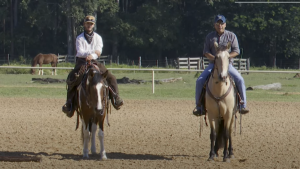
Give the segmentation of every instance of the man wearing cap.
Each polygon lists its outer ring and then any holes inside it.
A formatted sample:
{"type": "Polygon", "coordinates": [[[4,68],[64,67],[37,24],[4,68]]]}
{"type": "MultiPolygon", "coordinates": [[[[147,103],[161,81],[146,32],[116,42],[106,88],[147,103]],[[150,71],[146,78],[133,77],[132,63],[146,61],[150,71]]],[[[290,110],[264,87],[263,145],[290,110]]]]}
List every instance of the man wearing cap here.
{"type": "Polygon", "coordinates": [[[245,114],[249,112],[249,111],[246,107],[246,93],[244,80],[237,70],[233,67],[232,62],[233,64],[233,58],[239,55],[240,51],[239,47],[238,40],[235,34],[232,32],[225,30],[226,26],[226,18],[222,15],[217,15],[214,21],[214,25],[215,31],[214,31],[210,33],[206,36],[204,48],[203,53],[203,55],[209,59],[209,64],[196,81],[196,91],[195,96],[196,104],[196,108],[193,112],[194,115],[199,116],[204,115],[205,113],[198,104],[201,94],[203,86],[206,80],[210,74],[214,66],[213,62],[215,58],[216,52],[214,46],[214,42],[216,42],[220,45],[226,46],[228,42],[231,42],[231,50],[229,51],[230,57],[229,73],[233,78],[241,95],[241,99],[245,102],[242,106],[241,114],[245,114]]]}
{"type": "MultiPolygon", "coordinates": [[[[104,65],[96,62],[96,59],[101,56],[103,46],[103,42],[101,36],[95,32],[93,30],[95,23],[95,17],[91,16],[86,16],[84,20],[84,32],[79,35],[76,39],[76,48],[77,52],[76,57],[76,64],[74,68],[68,76],[68,80],[73,81],[76,79],[75,73],[76,75],[82,66],[91,61],[98,64],[97,65],[102,73],[107,71],[104,65]]],[[[113,102],[114,106],[118,111],[123,104],[123,100],[118,96],[119,92],[115,76],[108,72],[107,78],[107,82],[114,91],[115,95],[111,94],[110,96],[113,97],[113,102]]],[[[62,107],[62,111],[69,117],[72,117],[74,113],[72,110],[72,104],[74,97],[76,93],[76,86],[68,86],[67,97],[66,104],[62,107]]]]}

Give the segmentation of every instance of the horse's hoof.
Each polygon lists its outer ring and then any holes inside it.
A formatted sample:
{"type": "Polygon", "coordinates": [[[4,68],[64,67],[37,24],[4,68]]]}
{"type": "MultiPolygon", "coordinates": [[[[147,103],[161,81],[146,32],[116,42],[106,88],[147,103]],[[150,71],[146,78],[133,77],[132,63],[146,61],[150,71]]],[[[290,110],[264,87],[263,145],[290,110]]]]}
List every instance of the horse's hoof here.
{"type": "Polygon", "coordinates": [[[88,159],[89,157],[89,155],[83,155],[83,159],[88,159]]]}
{"type": "Polygon", "coordinates": [[[209,157],[207,161],[214,161],[214,157],[210,157],[210,159],[209,157]]]}
{"type": "Polygon", "coordinates": [[[234,155],[230,155],[229,158],[234,159],[235,158],[234,155]]]}
{"type": "Polygon", "coordinates": [[[107,159],[106,152],[104,151],[101,153],[100,154],[101,157],[100,160],[106,160],[107,159]]]}
{"type": "Polygon", "coordinates": [[[230,162],[230,159],[228,158],[223,158],[223,162],[230,162]]]}
{"type": "Polygon", "coordinates": [[[105,155],[104,155],[99,159],[102,160],[107,160],[107,156],[105,155]]]}
{"type": "Polygon", "coordinates": [[[92,155],[97,155],[97,154],[96,150],[95,152],[92,152],[92,155]]]}

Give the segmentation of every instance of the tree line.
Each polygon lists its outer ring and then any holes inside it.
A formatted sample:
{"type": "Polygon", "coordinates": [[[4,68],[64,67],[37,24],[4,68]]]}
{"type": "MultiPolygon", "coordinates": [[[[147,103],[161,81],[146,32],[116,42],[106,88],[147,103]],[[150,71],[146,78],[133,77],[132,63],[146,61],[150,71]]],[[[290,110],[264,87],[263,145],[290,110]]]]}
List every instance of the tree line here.
{"type": "Polygon", "coordinates": [[[104,42],[103,55],[119,56],[120,60],[136,59],[140,56],[147,60],[164,60],[165,56],[169,58],[202,56],[204,41],[206,35],[213,30],[213,19],[218,14],[223,14],[227,19],[227,25],[226,29],[234,32],[238,38],[241,50],[241,57],[251,59],[251,64],[257,66],[286,67],[286,63],[294,62],[298,64],[300,53],[300,4],[294,4],[270,3],[266,4],[246,3],[236,3],[232,0],[109,0],[0,0],[0,54],[9,54],[13,56],[22,56],[31,58],[40,53],[56,53],[72,55],[76,54],[75,42],[76,36],[83,32],[83,19],[85,15],[95,15],[97,22],[94,30],[101,35],[104,42]]]}

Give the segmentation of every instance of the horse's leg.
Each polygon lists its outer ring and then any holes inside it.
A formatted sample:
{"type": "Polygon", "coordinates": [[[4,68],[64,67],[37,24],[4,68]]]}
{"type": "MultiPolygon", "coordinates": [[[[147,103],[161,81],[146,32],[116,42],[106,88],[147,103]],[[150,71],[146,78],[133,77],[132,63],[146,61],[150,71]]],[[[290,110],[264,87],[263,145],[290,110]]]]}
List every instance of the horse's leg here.
{"type": "Polygon", "coordinates": [[[92,127],[91,140],[91,150],[92,154],[96,154],[96,149],[95,138],[96,138],[95,135],[96,137],[97,125],[94,123],[92,123],[92,127]]]}
{"type": "Polygon", "coordinates": [[[84,121],[83,119],[82,122],[82,133],[83,139],[82,137],[83,141],[83,158],[89,158],[89,154],[88,156],[89,151],[88,146],[90,139],[90,133],[88,129],[90,128],[88,126],[87,129],[84,121]]]}
{"type": "Polygon", "coordinates": [[[224,142],[224,147],[223,156],[224,154],[223,161],[226,162],[230,162],[229,156],[228,153],[228,145],[230,133],[230,124],[229,119],[224,119],[224,136],[223,134],[224,142]]]}
{"type": "Polygon", "coordinates": [[[232,144],[232,130],[233,124],[235,117],[233,113],[232,118],[232,119],[229,130],[229,145],[228,149],[229,153],[229,158],[234,158],[234,156],[232,144]]]}
{"type": "Polygon", "coordinates": [[[210,138],[211,142],[211,150],[209,154],[209,158],[208,161],[213,161],[216,154],[215,153],[215,146],[217,133],[216,135],[217,131],[216,133],[216,125],[215,121],[210,120],[211,126],[210,124],[211,130],[210,138]]]}
{"type": "Polygon", "coordinates": [[[39,74],[37,75],[40,75],[40,70],[41,72],[40,65],[39,63],[39,67],[38,71],[39,69],[39,74]]]}
{"type": "Polygon", "coordinates": [[[100,123],[100,126],[98,134],[100,142],[100,155],[102,160],[108,159],[107,158],[106,153],[104,147],[104,133],[103,129],[104,123],[104,117],[103,120],[102,120],[98,123],[100,123]]]}

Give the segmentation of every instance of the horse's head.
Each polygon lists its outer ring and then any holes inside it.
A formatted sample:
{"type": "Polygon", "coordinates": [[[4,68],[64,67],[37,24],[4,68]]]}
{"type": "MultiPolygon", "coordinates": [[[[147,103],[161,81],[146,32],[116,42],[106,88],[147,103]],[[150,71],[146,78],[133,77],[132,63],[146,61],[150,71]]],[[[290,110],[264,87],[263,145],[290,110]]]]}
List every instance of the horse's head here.
{"type": "Polygon", "coordinates": [[[217,42],[215,42],[214,45],[215,48],[217,53],[216,54],[214,62],[216,72],[220,80],[225,81],[227,79],[228,75],[229,63],[229,59],[230,55],[229,54],[229,49],[231,48],[231,44],[232,43],[228,42],[227,46],[219,46],[217,42]]]}
{"type": "Polygon", "coordinates": [[[106,78],[108,73],[108,71],[107,71],[103,73],[101,72],[97,69],[93,67],[89,69],[87,75],[86,84],[87,100],[89,100],[89,106],[94,109],[94,110],[96,114],[100,113],[101,114],[105,106],[103,102],[105,98],[108,94],[107,90],[107,86],[105,83],[106,78]]]}

